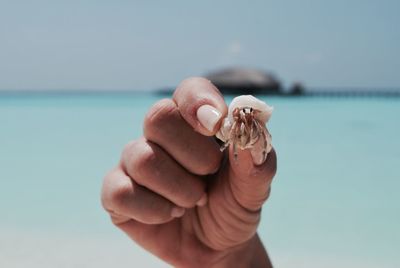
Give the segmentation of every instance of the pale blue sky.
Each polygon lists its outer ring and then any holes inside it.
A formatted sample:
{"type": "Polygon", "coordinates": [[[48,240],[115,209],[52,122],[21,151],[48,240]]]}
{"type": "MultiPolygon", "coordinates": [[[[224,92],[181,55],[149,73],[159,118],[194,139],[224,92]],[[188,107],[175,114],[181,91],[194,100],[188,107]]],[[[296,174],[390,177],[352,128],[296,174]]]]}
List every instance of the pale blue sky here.
{"type": "Polygon", "coordinates": [[[133,89],[144,90],[175,85],[185,77],[201,74],[224,66],[239,65],[272,70],[288,85],[295,80],[301,80],[311,87],[366,87],[371,88],[400,87],[400,0],[374,0],[299,1],[295,0],[253,1],[89,1],[8,1],[0,0],[0,89],[133,89]]]}

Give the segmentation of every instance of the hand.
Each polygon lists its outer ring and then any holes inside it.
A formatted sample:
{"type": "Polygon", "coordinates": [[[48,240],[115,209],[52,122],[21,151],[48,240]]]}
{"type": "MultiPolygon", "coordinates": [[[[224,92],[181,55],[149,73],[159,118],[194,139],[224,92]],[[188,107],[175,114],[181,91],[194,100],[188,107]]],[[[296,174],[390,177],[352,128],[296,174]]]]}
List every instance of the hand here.
{"type": "Polygon", "coordinates": [[[182,82],[174,93],[173,99],[165,99],[156,103],[147,114],[144,125],[144,137],[129,143],[123,151],[120,163],[105,178],[102,193],[102,204],[111,216],[113,223],[144,248],[170,264],[179,267],[271,267],[270,262],[256,232],[260,217],[261,208],[269,195],[271,182],[276,170],[276,155],[273,149],[269,154],[266,161],[260,165],[254,165],[251,153],[247,150],[239,150],[236,161],[233,156],[232,148],[221,153],[218,144],[213,136],[219,128],[221,121],[227,114],[227,107],[220,93],[208,80],[201,78],[191,78],[182,82]]]}

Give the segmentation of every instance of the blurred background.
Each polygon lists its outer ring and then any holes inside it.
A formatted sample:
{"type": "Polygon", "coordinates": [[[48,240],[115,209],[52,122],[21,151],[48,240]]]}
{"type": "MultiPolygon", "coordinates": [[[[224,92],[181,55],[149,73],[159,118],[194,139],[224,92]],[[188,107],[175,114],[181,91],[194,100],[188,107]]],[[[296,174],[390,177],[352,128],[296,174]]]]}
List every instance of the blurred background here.
{"type": "Polygon", "coordinates": [[[142,134],[142,120],[148,108],[156,101],[168,95],[181,80],[190,76],[207,76],[223,90],[228,104],[234,95],[251,92],[276,108],[269,125],[279,162],[272,194],[263,211],[260,234],[275,267],[400,267],[398,252],[400,245],[400,170],[400,58],[399,1],[348,0],[328,1],[167,1],[0,1],[0,267],[112,267],[117,263],[123,267],[169,267],[138,247],[112,225],[100,204],[100,191],[103,175],[118,162],[123,145],[142,134]]]}

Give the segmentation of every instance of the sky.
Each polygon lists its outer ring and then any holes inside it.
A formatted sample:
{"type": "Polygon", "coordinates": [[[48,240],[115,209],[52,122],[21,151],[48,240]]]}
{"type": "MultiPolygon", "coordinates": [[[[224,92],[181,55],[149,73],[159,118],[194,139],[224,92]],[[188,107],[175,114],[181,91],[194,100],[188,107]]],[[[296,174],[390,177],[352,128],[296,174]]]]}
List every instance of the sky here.
{"type": "Polygon", "coordinates": [[[359,0],[313,1],[309,0],[219,1],[206,0],[202,1],[106,1],[102,0],[70,1],[41,0],[31,1],[0,0],[0,90],[149,90],[175,86],[186,77],[203,75],[210,71],[231,66],[240,66],[270,71],[277,75],[287,87],[294,81],[301,81],[311,88],[400,88],[400,0],[359,0]]]}

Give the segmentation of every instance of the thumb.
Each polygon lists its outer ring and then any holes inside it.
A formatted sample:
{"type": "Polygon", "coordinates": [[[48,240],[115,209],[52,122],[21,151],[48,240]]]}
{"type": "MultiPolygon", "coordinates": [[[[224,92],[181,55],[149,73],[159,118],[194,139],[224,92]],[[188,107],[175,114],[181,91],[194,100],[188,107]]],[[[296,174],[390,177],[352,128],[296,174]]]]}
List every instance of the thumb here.
{"type": "Polygon", "coordinates": [[[250,210],[255,211],[260,209],[264,202],[268,199],[270,191],[270,186],[273,178],[276,172],[277,160],[275,150],[273,149],[268,153],[264,162],[260,164],[260,162],[255,155],[257,155],[258,144],[255,144],[254,148],[242,150],[240,149],[237,150],[237,155],[235,158],[232,146],[229,149],[229,179],[233,195],[240,205],[250,210]]]}

